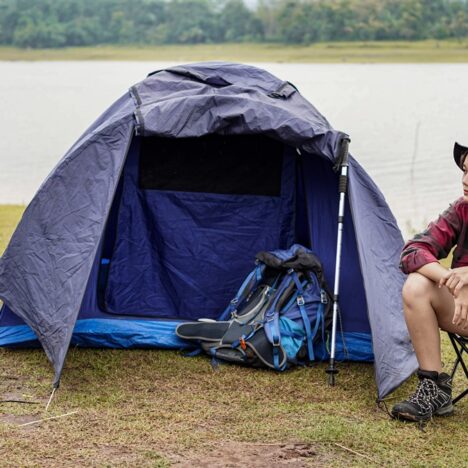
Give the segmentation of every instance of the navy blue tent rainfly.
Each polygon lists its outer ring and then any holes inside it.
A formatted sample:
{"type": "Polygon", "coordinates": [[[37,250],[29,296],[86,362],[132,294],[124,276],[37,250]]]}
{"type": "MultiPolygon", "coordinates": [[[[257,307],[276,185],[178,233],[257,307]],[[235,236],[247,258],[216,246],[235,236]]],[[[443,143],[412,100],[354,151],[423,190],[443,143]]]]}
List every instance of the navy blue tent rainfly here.
{"type": "MultiPolygon", "coordinates": [[[[200,63],[170,68],[151,74],[112,105],[75,143],[42,185],[25,212],[0,262],[0,298],[5,302],[0,317],[0,346],[28,346],[40,341],[55,369],[55,386],[59,382],[69,344],[82,346],[182,348],[187,345],[178,339],[173,331],[180,322],[205,317],[217,318],[236,291],[242,278],[251,270],[256,252],[288,247],[297,242],[310,248],[321,258],[328,283],[333,285],[338,209],[338,174],[334,171],[341,134],[291,85],[258,68],[230,63],[200,63]]],[[[380,191],[359,164],[349,156],[349,197],[346,202],[341,266],[340,299],[342,322],[338,329],[336,359],[374,361],[379,397],[387,395],[414,371],[417,366],[403,318],[400,294],[404,278],[398,269],[398,257],[404,241],[393,216],[380,191]]]]}

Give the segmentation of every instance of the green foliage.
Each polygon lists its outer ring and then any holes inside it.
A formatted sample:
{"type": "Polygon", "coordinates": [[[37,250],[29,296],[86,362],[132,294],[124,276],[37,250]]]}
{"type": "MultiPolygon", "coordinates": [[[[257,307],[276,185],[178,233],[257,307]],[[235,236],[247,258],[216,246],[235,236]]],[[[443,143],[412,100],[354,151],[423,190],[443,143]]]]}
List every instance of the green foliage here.
{"type": "Polygon", "coordinates": [[[295,43],[307,43],[319,41],[365,40],[422,40],[432,38],[438,39],[466,37],[468,30],[466,19],[468,12],[468,3],[460,0],[318,0],[316,1],[292,1],[284,2],[278,7],[276,16],[279,28],[279,37],[286,42],[295,43]]]}
{"type": "Polygon", "coordinates": [[[97,2],[89,0],[0,0],[0,44],[34,48],[46,48],[103,44],[187,44],[262,39],[262,24],[252,11],[246,8],[242,0],[229,0],[221,10],[218,2],[207,0],[134,0],[130,2],[122,0],[101,0],[97,2]]]}
{"type": "Polygon", "coordinates": [[[229,0],[225,5],[219,17],[221,30],[223,31],[225,40],[232,42],[261,39],[263,36],[263,25],[259,18],[256,18],[248,8],[246,8],[242,0],[229,0]]]}
{"type": "Polygon", "coordinates": [[[107,44],[186,44],[203,43],[279,41],[284,43],[301,44],[329,41],[413,40],[461,38],[468,36],[468,2],[464,0],[259,0],[255,11],[246,7],[243,0],[104,0],[0,0],[0,44],[28,48],[50,48],[107,44]]]}
{"type": "Polygon", "coordinates": [[[167,16],[167,20],[166,24],[167,28],[165,42],[170,43],[204,43],[212,40],[216,41],[221,38],[220,33],[219,26],[216,20],[215,14],[207,1],[199,0],[174,0],[166,5],[167,16]]]}

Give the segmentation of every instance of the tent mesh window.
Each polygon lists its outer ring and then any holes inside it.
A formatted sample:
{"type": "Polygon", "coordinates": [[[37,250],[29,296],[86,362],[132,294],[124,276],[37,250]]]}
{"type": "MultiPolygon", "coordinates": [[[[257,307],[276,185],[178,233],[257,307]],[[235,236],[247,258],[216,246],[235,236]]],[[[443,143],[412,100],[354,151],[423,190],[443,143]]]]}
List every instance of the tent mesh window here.
{"type": "Polygon", "coordinates": [[[281,196],[281,179],[283,144],[263,135],[231,136],[212,134],[196,138],[171,138],[149,137],[142,140],[139,165],[139,187],[144,190],[158,190],[243,195],[281,196]]]}

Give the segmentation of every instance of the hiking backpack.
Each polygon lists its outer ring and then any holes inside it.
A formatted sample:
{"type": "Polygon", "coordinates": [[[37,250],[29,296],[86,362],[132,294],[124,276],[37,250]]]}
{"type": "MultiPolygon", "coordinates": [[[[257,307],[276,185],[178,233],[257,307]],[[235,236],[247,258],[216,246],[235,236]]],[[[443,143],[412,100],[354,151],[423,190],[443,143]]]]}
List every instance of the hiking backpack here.
{"type": "Polygon", "coordinates": [[[214,358],[259,367],[267,367],[280,371],[302,362],[315,360],[314,345],[321,341],[325,347],[325,333],[331,323],[332,307],[332,300],[324,279],[321,262],[313,252],[303,246],[296,244],[289,249],[261,252],[256,257],[256,266],[246,278],[235,296],[230,302],[217,321],[202,318],[197,322],[185,323],[176,327],[176,333],[179,337],[199,344],[202,349],[214,358]]]}

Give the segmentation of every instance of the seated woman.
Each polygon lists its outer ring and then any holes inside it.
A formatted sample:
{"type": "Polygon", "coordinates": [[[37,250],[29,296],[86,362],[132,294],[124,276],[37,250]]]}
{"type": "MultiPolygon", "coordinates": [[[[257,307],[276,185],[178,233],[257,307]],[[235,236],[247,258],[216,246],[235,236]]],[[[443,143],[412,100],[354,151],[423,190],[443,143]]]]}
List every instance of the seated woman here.
{"type": "Polygon", "coordinates": [[[450,376],[442,371],[440,340],[439,329],[463,335],[468,335],[468,157],[468,148],[455,143],[454,152],[455,163],[463,170],[462,182],[464,195],[453,204],[434,222],[422,233],[417,235],[405,245],[401,257],[401,270],[409,275],[403,288],[403,301],[405,318],[419,365],[418,375],[419,381],[416,391],[406,400],[395,405],[392,410],[393,417],[414,421],[425,421],[436,415],[452,415],[453,409],[451,394],[452,389],[450,376]],[[452,269],[447,269],[439,263],[439,259],[447,257],[454,246],[452,269]]]}

